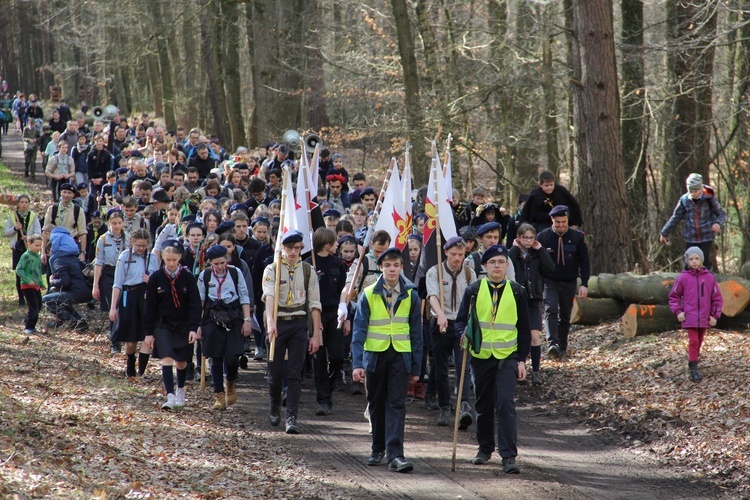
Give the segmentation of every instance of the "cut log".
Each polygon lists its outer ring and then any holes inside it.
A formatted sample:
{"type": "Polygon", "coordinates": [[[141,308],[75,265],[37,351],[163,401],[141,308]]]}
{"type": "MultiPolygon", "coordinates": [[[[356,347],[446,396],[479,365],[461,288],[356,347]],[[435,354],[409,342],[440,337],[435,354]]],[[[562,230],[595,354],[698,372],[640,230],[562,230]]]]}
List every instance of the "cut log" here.
{"type": "Polygon", "coordinates": [[[648,275],[635,275],[630,273],[610,274],[603,274],[590,278],[589,282],[588,295],[592,298],[606,298],[617,299],[627,304],[633,303],[650,305],[655,304],[668,304],[668,296],[677,274],[673,273],[656,273],[648,275]]]}
{"type": "Polygon", "coordinates": [[[733,317],[744,311],[750,303],[750,281],[737,277],[727,276],[725,280],[719,282],[718,285],[722,295],[723,301],[722,314],[731,317],[733,317]]]}
{"type": "Polygon", "coordinates": [[[571,323],[585,325],[592,325],[611,320],[621,317],[627,308],[627,304],[615,299],[600,298],[596,299],[587,297],[588,298],[575,298],[571,314],[571,323]]]}
{"type": "MultiPolygon", "coordinates": [[[[681,325],[667,305],[644,305],[630,304],[622,317],[622,331],[624,336],[629,338],[680,329],[681,325]]],[[[715,328],[720,329],[735,329],[746,330],[750,329],[750,311],[746,310],[733,317],[722,315],[715,328]]]]}
{"type": "Polygon", "coordinates": [[[679,329],[680,325],[675,316],[667,305],[648,305],[630,304],[626,310],[622,317],[622,331],[624,336],[628,338],[679,329]]]}

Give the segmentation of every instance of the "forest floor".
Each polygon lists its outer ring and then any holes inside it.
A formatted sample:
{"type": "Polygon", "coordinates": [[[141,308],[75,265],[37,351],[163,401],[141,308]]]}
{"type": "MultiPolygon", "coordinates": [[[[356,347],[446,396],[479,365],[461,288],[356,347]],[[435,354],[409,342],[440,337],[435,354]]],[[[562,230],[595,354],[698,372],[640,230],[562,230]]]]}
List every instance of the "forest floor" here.
{"type": "MultiPolygon", "coordinates": [[[[366,467],[370,438],[363,416],[364,397],[336,391],[333,410],[328,417],[313,416],[316,407],[313,381],[304,381],[300,417],[302,434],[293,437],[267,424],[267,394],[262,363],[253,362],[239,374],[239,402],[225,412],[210,412],[211,392],[189,382],[187,408],[178,414],[159,411],[164,395],[157,361],[150,364],[146,381],[129,382],[123,377],[124,356],[109,354],[104,322],[98,312],[82,308],[92,330],[84,334],[58,330],[23,335],[23,310],[17,307],[11,290],[0,299],[0,497],[101,498],[494,498],[750,498],[750,432],[750,395],[747,390],[750,353],[746,332],[711,331],[702,352],[703,382],[690,383],[687,376],[686,335],[679,331],[628,340],[622,338],[617,323],[577,329],[571,334],[571,355],[564,361],[543,361],[545,386],[518,386],[520,476],[504,476],[496,455],[487,466],[473,466],[469,462],[476,452],[475,426],[459,434],[456,472],[451,472],[452,427],[436,427],[437,412],[425,409],[421,401],[408,402],[405,450],[416,471],[405,475],[388,473],[386,466],[366,467]]],[[[18,174],[18,138],[4,138],[4,162],[18,174]]],[[[2,252],[2,282],[12,278],[7,256],[2,252]]]]}

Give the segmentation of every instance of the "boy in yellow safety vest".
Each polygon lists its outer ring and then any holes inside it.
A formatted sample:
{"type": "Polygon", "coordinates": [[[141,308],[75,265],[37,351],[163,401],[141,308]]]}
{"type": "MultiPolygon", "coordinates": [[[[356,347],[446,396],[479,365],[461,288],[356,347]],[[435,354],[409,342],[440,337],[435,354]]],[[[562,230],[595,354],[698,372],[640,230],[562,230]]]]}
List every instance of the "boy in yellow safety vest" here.
{"type": "Polygon", "coordinates": [[[492,245],[481,255],[481,263],[488,275],[465,289],[455,324],[456,333],[462,332],[468,343],[476,395],[475,403],[477,438],[479,449],[472,463],[476,465],[487,464],[495,447],[495,424],[497,428],[498,452],[502,459],[503,470],[507,473],[519,473],[519,468],[515,461],[517,454],[517,423],[515,399],[517,381],[523,381],[526,377],[525,359],[529,354],[531,339],[529,315],[525,290],[522,286],[506,278],[506,272],[509,266],[508,249],[501,245],[492,245]]]}
{"type": "Polygon", "coordinates": [[[410,472],[414,466],[404,458],[403,447],[407,388],[409,381],[416,381],[420,373],[423,345],[420,300],[414,285],[402,276],[403,262],[401,251],[392,247],[381,253],[376,262],[383,273],[374,284],[366,288],[358,303],[353,323],[352,354],[353,371],[352,376],[355,382],[365,380],[372,428],[372,452],[367,464],[372,466],[380,464],[385,456],[389,465],[389,470],[395,472],[410,472]]]}

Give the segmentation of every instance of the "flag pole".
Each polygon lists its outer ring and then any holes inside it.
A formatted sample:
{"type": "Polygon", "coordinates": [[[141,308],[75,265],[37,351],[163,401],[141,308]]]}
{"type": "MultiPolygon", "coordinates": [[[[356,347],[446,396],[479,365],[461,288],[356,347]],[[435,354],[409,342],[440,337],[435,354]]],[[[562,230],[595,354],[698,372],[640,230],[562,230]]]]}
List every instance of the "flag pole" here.
{"type": "MultiPolygon", "coordinates": [[[[355,286],[356,277],[360,272],[363,260],[379,217],[386,190],[395,165],[397,160],[393,157],[385,177],[377,203],[375,208],[373,217],[368,227],[359,256],[352,280],[347,288],[346,299],[346,304],[350,303],[355,286]]],[[[342,328],[345,320],[339,322],[338,329],[342,328]]]]}
{"type": "MultiPolygon", "coordinates": [[[[314,269],[316,266],[316,259],[313,241],[313,229],[310,206],[311,202],[310,189],[310,165],[307,160],[306,147],[303,140],[302,149],[304,160],[304,164],[300,165],[299,175],[303,173],[303,168],[306,167],[305,194],[306,211],[307,215],[310,241],[312,247],[311,250],[311,262],[314,269]]],[[[318,146],[316,145],[314,156],[317,154],[318,146]]],[[[298,178],[298,187],[299,185],[299,176],[298,178]]]]}
{"type": "MultiPolygon", "coordinates": [[[[438,198],[438,181],[437,160],[433,157],[431,169],[435,171],[432,188],[434,197],[433,205],[435,210],[435,238],[437,262],[438,285],[439,291],[439,301],[441,310],[444,309],[444,290],[442,285],[443,281],[442,256],[442,243],[440,227],[440,216],[439,209],[440,201],[438,198]]],[[[441,329],[441,333],[446,333],[446,328],[441,329]]]]}
{"type": "MultiPolygon", "coordinates": [[[[280,277],[282,253],[281,246],[281,239],[284,234],[277,234],[275,257],[274,261],[275,267],[275,281],[274,296],[273,319],[275,325],[278,319],[280,277]]],[[[286,215],[285,211],[287,194],[284,188],[289,173],[288,167],[284,167],[282,174],[282,195],[279,228],[279,232],[283,231],[286,215]]],[[[269,347],[268,358],[269,362],[274,362],[274,354],[276,335],[269,338],[269,347]]]]}
{"type": "Polygon", "coordinates": [[[454,430],[452,454],[452,462],[451,471],[455,473],[457,446],[459,421],[462,393],[465,380],[465,376],[468,353],[468,344],[464,346],[462,342],[463,351],[461,371],[457,395],[456,408],[454,422],[454,430]]]}

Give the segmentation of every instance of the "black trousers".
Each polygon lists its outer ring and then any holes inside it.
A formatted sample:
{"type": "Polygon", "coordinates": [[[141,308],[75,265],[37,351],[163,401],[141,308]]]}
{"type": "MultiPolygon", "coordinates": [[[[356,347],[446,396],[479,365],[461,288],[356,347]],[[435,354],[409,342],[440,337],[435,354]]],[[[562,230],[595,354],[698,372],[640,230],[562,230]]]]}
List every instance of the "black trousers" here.
{"type": "Polygon", "coordinates": [[[515,398],[517,382],[517,360],[513,358],[501,360],[492,357],[487,359],[480,359],[471,357],[471,365],[475,380],[475,389],[477,398],[475,403],[478,445],[481,452],[491,454],[495,448],[495,418],[497,414],[497,426],[498,452],[502,458],[517,457],[517,419],[515,403],[515,398]]]}
{"type": "MultiPolygon", "coordinates": [[[[454,352],[456,345],[460,343],[460,338],[455,337],[455,321],[449,321],[447,329],[445,333],[440,333],[437,322],[434,318],[430,323],[430,332],[432,340],[432,348],[434,363],[430,372],[430,382],[434,382],[436,392],[438,399],[439,406],[442,407],[450,406],[452,393],[449,372],[449,361],[450,357],[454,352]]],[[[467,374],[464,379],[464,385],[462,393],[461,401],[469,401],[470,392],[469,388],[470,380],[468,373],[468,363],[467,365],[467,374]]],[[[460,376],[462,357],[457,357],[454,362],[456,374],[460,376]]],[[[459,348],[457,352],[462,352],[459,348]]],[[[455,382],[458,384],[460,379],[455,382]]]]}
{"type": "Polygon", "coordinates": [[[22,290],[28,309],[27,315],[25,318],[25,329],[34,330],[38,321],[39,315],[42,305],[42,296],[40,290],[30,288],[22,290]]]}
{"type": "Polygon", "coordinates": [[[545,309],[545,323],[547,340],[550,345],[555,344],[559,346],[564,352],[567,349],[570,326],[570,321],[573,304],[577,289],[577,280],[563,281],[556,281],[545,278],[543,297],[545,309]]]}
{"type": "MultiPolygon", "coordinates": [[[[21,257],[25,253],[26,249],[24,246],[23,250],[17,250],[13,247],[12,254],[12,270],[16,271],[15,270],[19,262],[21,257]]],[[[19,301],[24,300],[25,296],[22,292],[21,287],[20,278],[17,274],[15,275],[16,289],[19,297],[19,301]]]]}
{"type": "Polygon", "coordinates": [[[343,332],[337,328],[337,310],[322,313],[321,318],[323,329],[323,344],[313,357],[314,363],[314,374],[318,404],[331,404],[332,391],[336,380],[339,376],[343,363],[344,350],[343,337],[343,332]]]}
{"type": "Polygon", "coordinates": [[[377,354],[378,358],[375,371],[367,371],[365,381],[372,428],[372,452],[386,452],[387,463],[395,458],[404,456],[403,449],[406,408],[406,396],[409,377],[409,372],[405,364],[402,353],[397,352],[392,346],[385,351],[377,354]]]}
{"type": "Polygon", "coordinates": [[[280,407],[282,400],[282,387],[284,378],[287,384],[286,418],[298,416],[298,409],[301,396],[301,386],[302,370],[309,343],[306,316],[300,316],[300,319],[277,322],[277,334],[274,351],[274,362],[268,362],[268,380],[270,403],[272,407],[280,407]],[[284,353],[288,354],[286,362],[284,353]]]}

